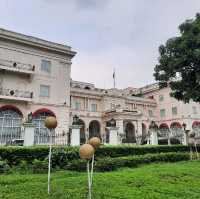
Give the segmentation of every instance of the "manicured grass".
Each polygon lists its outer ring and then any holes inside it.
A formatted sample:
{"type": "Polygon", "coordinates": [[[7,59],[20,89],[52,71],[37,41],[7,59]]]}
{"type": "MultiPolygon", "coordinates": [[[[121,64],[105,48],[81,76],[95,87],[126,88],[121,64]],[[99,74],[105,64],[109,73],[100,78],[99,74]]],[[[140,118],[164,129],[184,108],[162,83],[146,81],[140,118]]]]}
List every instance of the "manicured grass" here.
{"type": "MultiPolygon", "coordinates": [[[[114,172],[100,173],[94,173],[94,180],[93,199],[111,199],[109,198],[118,199],[200,199],[200,161],[188,161],[185,162],[157,164],[145,165],[141,167],[132,169],[122,169],[114,172]]],[[[43,174],[30,174],[24,175],[18,174],[0,175],[0,198],[5,199],[44,199],[48,198],[57,199],[82,199],[87,198],[87,177],[85,173],[63,171],[61,172],[52,173],[52,194],[49,198],[47,195],[47,175],[43,174]]]]}

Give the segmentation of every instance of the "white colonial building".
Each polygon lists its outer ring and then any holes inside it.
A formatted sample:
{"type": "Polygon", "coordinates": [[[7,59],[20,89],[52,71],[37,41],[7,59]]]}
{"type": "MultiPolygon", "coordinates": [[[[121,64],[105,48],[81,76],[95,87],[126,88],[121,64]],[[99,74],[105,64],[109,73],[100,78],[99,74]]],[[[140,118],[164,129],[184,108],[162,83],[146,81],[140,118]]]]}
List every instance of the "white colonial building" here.
{"type": "MultiPolygon", "coordinates": [[[[158,141],[168,143],[170,139],[175,138],[182,142],[184,122],[187,130],[194,131],[199,135],[200,123],[200,108],[199,104],[193,102],[185,104],[174,99],[169,96],[170,88],[159,89],[158,84],[149,85],[138,89],[130,87],[125,89],[104,89],[96,88],[93,84],[71,80],[71,60],[76,54],[69,46],[58,44],[33,37],[24,35],[6,30],[0,28],[0,143],[5,144],[14,139],[23,139],[24,128],[23,123],[30,114],[34,125],[34,144],[45,144],[49,143],[49,133],[44,126],[44,119],[49,115],[57,117],[58,126],[54,135],[60,135],[65,142],[61,142],[69,145],[73,118],[76,114],[79,118],[80,130],[80,143],[84,143],[89,137],[97,136],[101,137],[103,141],[109,143],[110,137],[110,120],[115,121],[116,125],[118,139],[118,143],[146,143],[150,137],[150,132],[149,128],[151,121],[155,121],[158,126],[158,141]]],[[[58,138],[54,138],[55,143],[58,138]]]]}
{"type": "Polygon", "coordinates": [[[45,138],[47,134],[46,128],[44,128],[44,118],[49,115],[57,116],[58,124],[58,128],[55,130],[60,133],[66,132],[69,128],[70,98],[70,82],[71,60],[76,53],[68,46],[58,44],[40,39],[1,29],[0,30],[0,142],[5,143],[9,139],[20,137],[23,118],[26,118],[28,114],[32,112],[33,116],[33,121],[35,125],[35,138],[37,141],[37,136],[42,136],[41,142],[44,143],[49,141],[45,138]]]}

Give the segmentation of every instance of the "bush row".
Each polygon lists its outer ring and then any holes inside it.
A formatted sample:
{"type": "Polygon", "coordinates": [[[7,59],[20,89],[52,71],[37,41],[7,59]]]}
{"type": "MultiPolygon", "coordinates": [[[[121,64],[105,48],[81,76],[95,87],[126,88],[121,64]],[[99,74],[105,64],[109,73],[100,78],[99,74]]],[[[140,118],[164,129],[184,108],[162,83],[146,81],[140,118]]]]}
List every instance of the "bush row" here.
{"type": "MultiPolygon", "coordinates": [[[[112,158],[106,157],[108,158],[101,158],[96,161],[94,167],[95,171],[102,171],[100,172],[108,171],[112,171],[122,167],[136,167],[139,165],[143,164],[147,164],[155,162],[175,162],[180,161],[187,160],[191,159],[189,153],[182,152],[174,153],[176,152],[171,152],[169,153],[151,154],[132,156],[120,157],[112,158]]],[[[67,169],[71,170],[80,171],[85,171],[86,169],[86,161],[82,160],[75,160],[68,164],[67,169]]]]}
{"type": "MultiPolygon", "coordinates": [[[[139,155],[160,153],[179,152],[188,152],[190,147],[181,145],[165,146],[135,146],[121,145],[119,146],[103,146],[98,149],[95,154],[96,158],[115,157],[119,157],[139,155]]],[[[6,160],[9,165],[13,166],[17,165],[23,161],[25,161],[28,163],[32,163],[36,159],[41,161],[45,160],[48,156],[49,150],[47,146],[38,146],[34,147],[0,147],[0,156],[2,160],[6,160]]],[[[73,161],[79,159],[79,147],[53,147],[52,160],[53,167],[59,166],[60,168],[64,168],[68,163],[73,161]]],[[[200,150],[200,147],[197,148],[200,150]]]]}

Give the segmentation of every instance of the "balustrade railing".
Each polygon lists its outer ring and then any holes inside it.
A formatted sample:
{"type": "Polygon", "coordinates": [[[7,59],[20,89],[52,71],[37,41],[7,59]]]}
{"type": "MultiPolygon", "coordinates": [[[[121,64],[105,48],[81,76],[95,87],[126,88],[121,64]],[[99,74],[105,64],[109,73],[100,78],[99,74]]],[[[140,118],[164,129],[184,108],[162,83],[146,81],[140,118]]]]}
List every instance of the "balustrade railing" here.
{"type": "Polygon", "coordinates": [[[0,66],[4,66],[8,67],[12,69],[16,69],[28,71],[35,71],[35,66],[30,64],[26,64],[18,62],[16,62],[8,60],[0,59],[0,66]]]}
{"type": "Polygon", "coordinates": [[[33,97],[33,92],[28,91],[24,91],[16,89],[10,89],[0,88],[0,95],[5,96],[9,96],[23,98],[32,99],[33,97]]]}

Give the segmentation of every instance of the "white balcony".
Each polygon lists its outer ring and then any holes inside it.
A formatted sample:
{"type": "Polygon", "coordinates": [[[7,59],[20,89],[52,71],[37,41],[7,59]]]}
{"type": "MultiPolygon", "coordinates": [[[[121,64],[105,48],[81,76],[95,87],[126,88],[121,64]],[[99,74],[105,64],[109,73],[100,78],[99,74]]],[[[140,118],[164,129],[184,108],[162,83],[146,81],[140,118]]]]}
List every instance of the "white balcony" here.
{"type": "Polygon", "coordinates": [[[35,66],[30,64],[26,64],[18,62],[11,61],[3,59],[0,59],[0,70],[4,70],[8,71],[13,72],[24,74],[26,74],[30,75],[35,73],[35,66]]]}
{"type": "Polygon", "coordinates": [[[0,88],[0,99],[8,100],[21,101],[28,102],[32,102],[33,98],[33,92],[25,91],[23,91],[15,89],[6,89],[0,88]]]}

